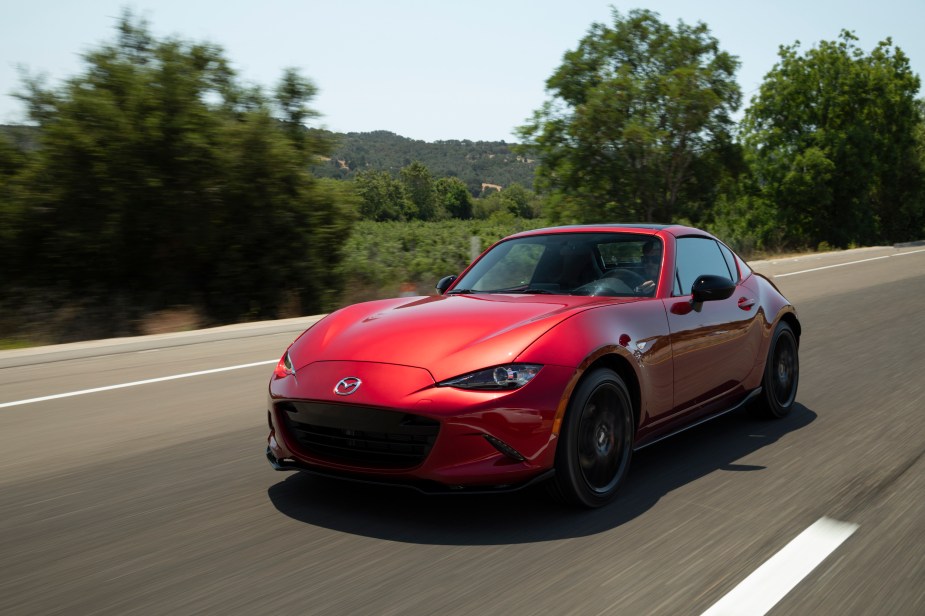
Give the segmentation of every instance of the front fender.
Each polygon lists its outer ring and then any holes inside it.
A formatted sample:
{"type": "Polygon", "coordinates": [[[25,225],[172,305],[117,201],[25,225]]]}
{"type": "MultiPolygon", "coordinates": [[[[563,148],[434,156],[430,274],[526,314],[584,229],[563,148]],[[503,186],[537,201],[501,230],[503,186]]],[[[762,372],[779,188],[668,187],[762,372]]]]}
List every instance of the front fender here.
{"type": "Polygon", "coordinates": [[[668,323],[663,301],[656,299],[598,307],[576,314],[548,331],[517,357],[518,362],[561,365],[573,368],[574,374],[558,403],[554,432],[558,431],[572,393],[586,371],[612,357],[628,366],[636,383],[627,383],[629,387],[638,386],[638,427],[645,426],[647,416],[669,410],[673,402],[673,371],[668,323]]]}

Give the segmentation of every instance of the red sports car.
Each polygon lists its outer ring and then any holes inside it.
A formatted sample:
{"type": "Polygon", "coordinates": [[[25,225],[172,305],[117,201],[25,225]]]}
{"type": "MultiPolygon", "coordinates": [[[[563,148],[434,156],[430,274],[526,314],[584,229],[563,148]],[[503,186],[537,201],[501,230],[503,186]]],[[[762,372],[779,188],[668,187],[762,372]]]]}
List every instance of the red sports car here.
{"type": "Polygon", "coordinates": [[[349,479],[407,485],[426,491],[502,491],[545,481],[556,496],[570,503],[593,508],[611,501],[626,476],[633,451],[700,422],[738,408],[753,400],[774,418],[791,411],[797,391],[800,324],[795,309],[770,280],[751,271],[741,258],[710,234],[684,225],[600,225],[540,229],[516,234],[491,246],[459,276],[446,277],[437,284],[438,296],[388,299],[349,306],[329,315],[305,331],[284,353],[269,383],[268,459],[276,469],[298,469],[349,479]]]}

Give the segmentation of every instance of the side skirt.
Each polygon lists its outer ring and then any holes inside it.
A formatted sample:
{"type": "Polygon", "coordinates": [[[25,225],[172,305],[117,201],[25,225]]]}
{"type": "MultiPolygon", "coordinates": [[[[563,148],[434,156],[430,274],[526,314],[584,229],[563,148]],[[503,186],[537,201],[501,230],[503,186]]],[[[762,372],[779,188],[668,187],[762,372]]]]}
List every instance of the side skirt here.
{"type": "Polygon", "coordinates": [[[759,387],[752,391],[742,400],[734,406],[702,418],[693,423],[681,427],[673,431],[660,436],[655,439],[634,447],[634,451],[638,451],[666,439],[722,416],[740,409],[762,392],[762,387],[759,387]]]}

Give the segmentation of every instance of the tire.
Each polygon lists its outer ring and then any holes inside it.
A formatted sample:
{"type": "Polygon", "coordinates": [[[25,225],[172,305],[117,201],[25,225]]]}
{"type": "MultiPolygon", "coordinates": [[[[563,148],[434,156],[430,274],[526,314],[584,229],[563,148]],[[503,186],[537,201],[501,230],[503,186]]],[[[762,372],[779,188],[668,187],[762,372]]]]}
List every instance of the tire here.
{"type": "Polygon", "coordinates": [[[549,484],[550,492],[558,499],[568,504],[588,508],[600,507],[613,500],[628,471],[632,454],[634,435],[633,408],[627,388],[619,376],[611,370],[600,368],[588,374],[577,387],[569,403],[560,434],[555,459],[555,474],[549,484]]]}
{"type": "Polygon", "coordinates": [[[794,406],[799,380],[799,368],[798,343],[791,327],[785,321],[780,321],[774,331],[765,367],[759,409],[764,416],[774,418],[782,418],[787,416],[794,406]]]}

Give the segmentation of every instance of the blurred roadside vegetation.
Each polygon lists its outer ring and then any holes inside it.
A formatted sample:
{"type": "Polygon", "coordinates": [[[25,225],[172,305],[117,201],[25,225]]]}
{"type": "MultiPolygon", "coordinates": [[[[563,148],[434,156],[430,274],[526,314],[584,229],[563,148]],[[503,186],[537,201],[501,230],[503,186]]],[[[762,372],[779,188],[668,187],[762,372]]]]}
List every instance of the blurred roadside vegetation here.
{"type": "Polygon", "coordinates": [[[483,251],[496,241],[514,233],[543,226],[542,221],[519,218],[509,214],[493,216],[487,219],[401,222],[397,221],[379,222],[364,220],[357,222],[345,248],[340,270],[347,286],[343,295],[344,303],[350,303],[397,295],[401,292],[412,294],[433,294],[436,281],[447,275],[460,273],[472,259],[473,237],[477,253],[483,251]]]}
{"type": "Polygon", "coordinates": [[[350,302],[405,293],[430,293],[437,278],[461,271],[471,258],[473,236],[479,250],[511,232],[554,224],[630,221],[685,223],[711,230],[747,257],[765,253],[842,248],[925,238],[925,132],[919,77],[911,72],[907,56],[888,39],[866,54],[849,31],[802,52],[799,43],[780,47],[779,58],[737,124],[742,95],[735,78],[739,60],[723,50],[704,23],[668,25],[648,10],[614,11],[610,24],[594,24],[546,82],[548,100],[517,130],[521,144],[457,141],[425,144],[385,132],[339,135],[313,127],[315,85],[293,69],[285,70],[272,91],[241,82],[217,45],[153,37],[146,23],[124,12],[113,41],[85,54],[85,71],[55,87],[26,74],[19,94],[31,124],[0,129],[0,348],[159,331],[155,320],[175,329],[324,312],[350,302]]]}
{"type": "Polygon", "coordinates": [[[0,140],[0,260],[3,264],[0,337],[49,338],[56,341],[136,333],[139,320],[148,313],[179,305],[196,306],[207,324],[276,317],[284,311],[302,313],[322,312],[337,304],[340,284],[335,270],[353,219],[353,196],[343,185],[314,178],[306,169],[317,157],[327,154],[333,145],[302,128],[315,114],[308,105],[316,91],[313,84],[293,70],[285,71],[272,93],[239,82],[219,47],[173,39],[155,40],[144,23],[126,14],[119,23],[116,40],[84,55],[85,71],[57,88],[46,87],[40,79],[26,76],[20,96],[38,130],[34,145],[0,140]]]}

